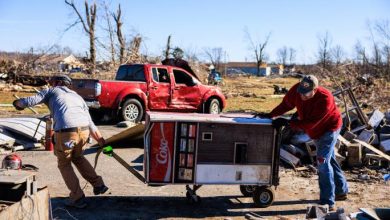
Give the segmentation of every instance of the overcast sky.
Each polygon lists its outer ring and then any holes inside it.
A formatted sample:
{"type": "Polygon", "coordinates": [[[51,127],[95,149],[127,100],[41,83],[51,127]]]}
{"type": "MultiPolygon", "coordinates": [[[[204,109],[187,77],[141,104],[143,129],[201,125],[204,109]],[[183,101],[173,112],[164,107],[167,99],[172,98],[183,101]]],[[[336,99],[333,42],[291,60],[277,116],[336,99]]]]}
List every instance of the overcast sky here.
{"type": "MultiPolygon", "coordinates": [[[[268,33],[272,33],[266,50],[269,55],[270,61],[277,61],[276,51],[283,46],[291,47],[297,50],[297,61],[301,63],[310,63],[316,60],[315,54],[318,49],[318,37],[328,32],[332,39],[332,46],[341,45],[349,56],[353,56],[353,47],[358,40],[369,47],[370,41],[368,27],[368,23],[390,19],[390,1],[382,0],[276,0],[269,1],[261,0],[147,0],[141,1],[125,0],[121,1],[106,1],[114,11],[121,2],[124,21],[123,30],[128,39],[135,33],[141,34],[144,38],[142,51],[150,55],[161,55],[166,43],[168,35],[172,35],[171,45],[202,54],[204,48],[222,47],[226,52],[226,61],[253,61],[252,51],[248,49],[248,43],[243,29],[247,28],[254,42],[263,42],[268,33]]],[[[44,48],[54,44],[71,47],[74,51],[84,55],[88,50],[89,45],[87,36],[83,33],[80,25],[64,33],[65,29],[75,21],[75,15],[71,8],[65,4],[63,0],[0,0],[0,51],[27,51],[30,47],[39,48],[44,48]]],[[[101,41],[105,40],[105,34],[102,30],[103,19],[99,16],[98,36],[101,41]]],[[[75,0],[83,13],[83,1],[75,0]]],[[[99,13],[103,14],[101,5],[102,1],[97,1],[99,13]]],[[[100,52],[98,57],[103,58],[104,54],[100,52]]]]}

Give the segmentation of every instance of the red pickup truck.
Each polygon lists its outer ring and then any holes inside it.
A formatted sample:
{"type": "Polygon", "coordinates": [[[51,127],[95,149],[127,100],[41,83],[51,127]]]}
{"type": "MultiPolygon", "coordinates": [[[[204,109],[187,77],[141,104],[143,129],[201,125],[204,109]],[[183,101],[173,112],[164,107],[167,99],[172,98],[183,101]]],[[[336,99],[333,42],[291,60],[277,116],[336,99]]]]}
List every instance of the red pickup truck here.
{"type": "Polygon", "coordinates": [[[123,120],[139,122],[144,118],[145,111],[196,112],[217,114],[221,112],[226,105],[225,97],[218,87],[203,85],[196,75],[192,75],[186,71],[180,68],[171,66],[148,64],[135,64],[133,65],[123,65],[119,67],[116,75],[115,80],[74,79],[72,85],[73,89],[83,97],[90,109],[92,115],[96,117],[98,115],[109,112],[123,120]]]}

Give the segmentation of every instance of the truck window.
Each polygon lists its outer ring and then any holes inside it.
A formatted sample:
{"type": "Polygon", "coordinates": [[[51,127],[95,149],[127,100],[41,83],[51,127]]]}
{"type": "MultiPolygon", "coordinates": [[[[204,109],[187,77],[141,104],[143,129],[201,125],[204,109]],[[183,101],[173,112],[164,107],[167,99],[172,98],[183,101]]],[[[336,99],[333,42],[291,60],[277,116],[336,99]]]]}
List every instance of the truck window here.
{"type": "Polygon", "coordinates": [[[169,77],[169,75],[167,69],[159,68],[158,67],[159,77],[159,82],[168,83],[170,82],[169,77]]]}
{"type": "Polygon", "coordinates": [[[155,82],[159,82],[159,80],[157,68],[152,68],[152,73],[153,79],[155,82]]]}
{"type": "Polygon", "coordinates": [[[184,72],[179,70],[173,70],[173,72],[176,84],[184,84],[188,85],[193,84],[194,81],[193,78],[184,72]]]}
{"type": "Polygon", "coordinates": [[[144,82],[146,81],[144,71],[144,66],[142,65],[133,65],[129,66],[125,65],[124,66],[120,66],[120,67],[117,72],[117,74],[115,80],[130,81],[139,81],[144,82]]]}
{"type": "Polygon", "coordinates": [[[169,76],[167,69],[161,68],[154,68],[152,69],[153,79],[154,81],[162,83],[170,83],[169,76]]]}

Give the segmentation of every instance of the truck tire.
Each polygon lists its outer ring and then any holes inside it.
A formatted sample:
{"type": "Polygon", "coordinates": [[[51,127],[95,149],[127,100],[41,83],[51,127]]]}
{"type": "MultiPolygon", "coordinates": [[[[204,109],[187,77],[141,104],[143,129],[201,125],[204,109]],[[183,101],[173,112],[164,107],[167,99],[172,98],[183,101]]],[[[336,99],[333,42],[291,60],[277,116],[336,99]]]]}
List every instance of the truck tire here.
{"type": "Polygon", "coordinates": [[[143,117],[144,111],[142,104],[136,99],[127,99],[123,104],[120,112],[121,116],[121,119],[124,121],[131,121],[137,123],[141,121],[143,117]]]}
{"type": "Polygon", "coordinates": [[[214,98],[212,99],[210,99],[206,104],[205,113],[212,114],[219,114],[221,111],[220,104],[218,100],[214,98]]]}

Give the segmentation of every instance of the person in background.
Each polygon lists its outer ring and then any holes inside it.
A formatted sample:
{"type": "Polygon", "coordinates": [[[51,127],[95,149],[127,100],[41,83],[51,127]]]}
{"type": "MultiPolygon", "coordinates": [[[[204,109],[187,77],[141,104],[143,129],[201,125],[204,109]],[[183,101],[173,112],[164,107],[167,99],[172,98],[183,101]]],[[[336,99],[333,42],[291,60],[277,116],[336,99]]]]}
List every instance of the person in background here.
{"type": "Polygon", "coordinates": [[[332,93],[326,89],[318,85],[318,79],[313,75],[307,75],[298,83],[293,86],[287,93],[280,104],[269,113],[259,113],[258,116],[271,118],[279,116],[295,108],[297,109],[297,117],[293,117],[289,120],[282,118],[273,119],[273,125],[277,128],[288,125],[293,129],[299,129],[304,130],[315,143],[317,150],[317,158],[320,193],[320,205],[329,205],[329,210],[334,210],[335,200],[339,201],[347,199],[348,187],[345,176],[335,158],[334,146],[335,146],[342,124],[341,114],[336,105],[332,93]]]}
{"type": "Polygon", "coordinates": [[[54,139],[55,143],[54,148],[54,153],[57,157],[58,167],[67,187],[70,191],[70,195],[66,205],[78,208],[83,208],[87,206],[84,193],[79,184],[79,180],[72,167],[71,163],[74,164],[84,179],[86,179],[93,187],[93,191],[95,195],[102,194],[106,192],[108,188],[104,183],[102,177],[97,174],[89,162],[83,155],[84,147],[87,145],[90,134],[97,142],[101,146],[105,145],[105,140],[93,122],[89,114],[88,108],[84,100],[75,92],[68,87],[71,85],[71,79],[65,75],[51,77],[49,83],[51,87],[43,90],[33,96],[19,99],[13,102],[14,107],[19,110],[42,103],[47,105],[53,118],[54,124],[54,139]]]}
{"type": "Polygon", "coordinates": [[[209,67],[210,72],[208,76],[208,84],[215,85],[217,85],[221,80],[221,76],[219,72],[215,69],[214,65],[211,64],[209,67]]]}

